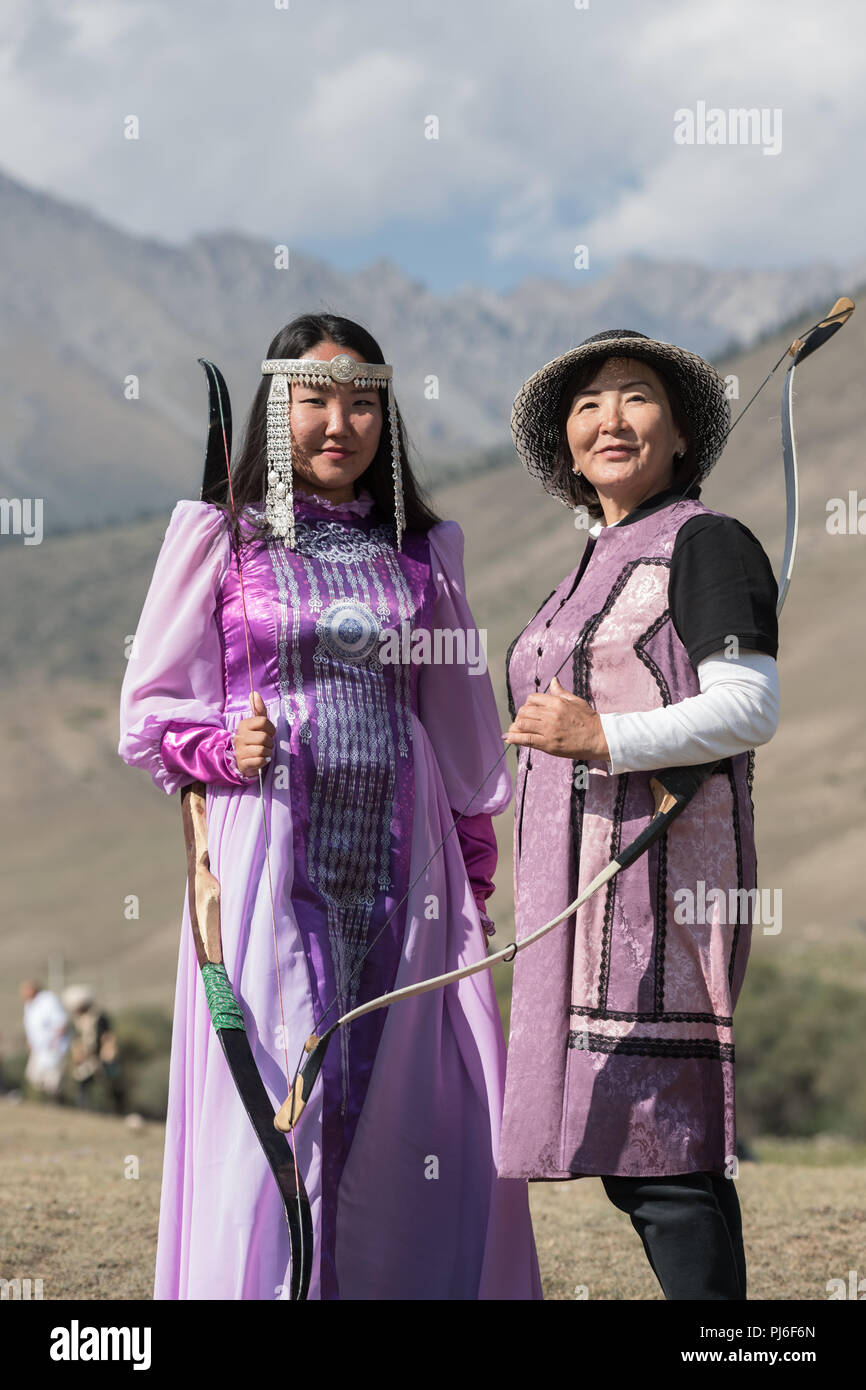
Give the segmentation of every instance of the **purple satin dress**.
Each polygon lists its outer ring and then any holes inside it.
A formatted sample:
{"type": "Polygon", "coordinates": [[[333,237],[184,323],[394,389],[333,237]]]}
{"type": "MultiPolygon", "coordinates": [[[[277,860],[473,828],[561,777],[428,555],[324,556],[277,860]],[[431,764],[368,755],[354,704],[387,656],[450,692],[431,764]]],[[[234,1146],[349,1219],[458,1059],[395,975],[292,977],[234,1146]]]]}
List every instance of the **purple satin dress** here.
{"type": "MultiPolygon", "coordinates": [[[[296,498],[296,550],[277,541],[243,548],[242,571],[253,681],[276,728],[274,755],[264,776],[283,1012],[281,1017],[258,783],[238,774],[232,735],[249,710],[250,680],[237,564],[220,512],[204,503],[179,502],[171,520],[144,607],[122,693],[120,755],[170,794],[195,777],[206,782],[210,865],[221,885],[223,950],[229,978],[243,1007],[254,1055],[276,1109],[286,1097],[283,1032],[292,1069],[324,1013],[329,1023],[361,1001],[476,960],[485,953],[484,906],[496,857],[489,817],[507,807],[512,788],[504,763],[484,780],[503,748],[490,678],[465,663],[379,660],[384,629],[414,640],[416,634],[475,629],[464,590],[461,530],[451,521],[405,536],[402,552],[364,494],[337,508],[318,498],[296,498]],[[468,813],[440,847],[455,812],[468,813]]],[[[297,1160],[311,1200],[316,1242],[311,1297],[369,1299],[517,1299],[541,1297],[525,1183],[496,1176],[504,1074],[504,1047],[492,982],[487,973],[365,1017],[337,1034],[296,1135],[297,1160]]],[[[239,1100],[210,1022],[184,901],[155,1291],[157,1298],[280,1298],[288,1289],[288,1242],[279,1194],[239,1100]]]]}

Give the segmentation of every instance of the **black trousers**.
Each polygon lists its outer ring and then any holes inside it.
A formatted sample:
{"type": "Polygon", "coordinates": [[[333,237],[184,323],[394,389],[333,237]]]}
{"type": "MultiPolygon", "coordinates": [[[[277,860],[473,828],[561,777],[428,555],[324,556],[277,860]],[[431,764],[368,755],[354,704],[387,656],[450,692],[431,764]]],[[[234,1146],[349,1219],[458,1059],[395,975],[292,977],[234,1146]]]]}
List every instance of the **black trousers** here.
{"type": "Polygon", "coordinates": [[[605,1192],[616,1207],[628,1214],[643,1243],[647,1257],[667,1300],[746,1300],[746,1267],[740,1209],[734,1181],[718,1174],[694,1172],[680,1175],[640,1177],[602,1176],[605,1192]]]}

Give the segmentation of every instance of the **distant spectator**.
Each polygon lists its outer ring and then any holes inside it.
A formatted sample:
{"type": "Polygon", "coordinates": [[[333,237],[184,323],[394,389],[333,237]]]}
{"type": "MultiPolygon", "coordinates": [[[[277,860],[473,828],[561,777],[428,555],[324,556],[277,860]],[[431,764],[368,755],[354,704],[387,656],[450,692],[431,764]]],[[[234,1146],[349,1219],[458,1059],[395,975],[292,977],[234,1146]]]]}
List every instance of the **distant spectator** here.
{"type": "Polygon", "coordinates": [[[105,1076],[115,1110],[119,1114],[124,1113],[125,1101],[117,1041],[107,1015],[98,1010],[89,987],[82,985],[72,985],[65,990],[62,997],[63,1003],[71,1018],[73,1033],[71,1045],[71,1073],[78,1086],[78,1104],[83,1108],[90,1108],[92,1101],[92,1084],[100,1072],[105,1076]]]}
{"type": "Polygon", "coordinates": [[[24,1025],[29,1051],[25,1075],[27,1082],[37,1091],[55,1101],[59,1101],[65,1060],[69,1047],[67,1014],[58,996],[35,981],[26,980],[19,986],[19,995],[24,1004],[24,1025]]]}

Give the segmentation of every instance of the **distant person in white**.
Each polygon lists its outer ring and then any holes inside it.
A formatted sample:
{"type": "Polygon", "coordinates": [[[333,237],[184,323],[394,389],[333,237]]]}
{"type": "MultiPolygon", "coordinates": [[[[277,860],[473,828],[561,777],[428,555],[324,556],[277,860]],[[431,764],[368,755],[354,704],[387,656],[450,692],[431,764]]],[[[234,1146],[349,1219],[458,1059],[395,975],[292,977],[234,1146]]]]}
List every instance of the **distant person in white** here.
{"type": "Polygon", "coordinates": [[[69,1018],[58,996],[30,979],[20,985],[19,994],[24,1004],[24,1027],[30,1052],[24,1077],[33,1088],[52,1099],[58,1099],[69,1042],[68,1030],[69,1018]]]}

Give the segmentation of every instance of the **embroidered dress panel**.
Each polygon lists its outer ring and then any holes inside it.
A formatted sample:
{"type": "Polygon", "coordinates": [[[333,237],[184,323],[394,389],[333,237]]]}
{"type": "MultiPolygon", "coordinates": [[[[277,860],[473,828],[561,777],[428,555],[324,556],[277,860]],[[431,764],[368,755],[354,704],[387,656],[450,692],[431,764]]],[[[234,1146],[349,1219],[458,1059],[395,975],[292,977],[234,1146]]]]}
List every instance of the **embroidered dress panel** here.
{"type": "MultiPolygon", "coordinates": [[[[404,663],[383,666],[379,656],[381,635],[387,626],[415,625],[426,596],[422,576],[406,577],[412,561],[398,563],[394,527],[317,521],[298,521],[294,549],[277,537],[267,545],[279,595],[279,663],[282,707],[290,723],[297,721],[299,740],[310,748],[310,763],[301,762],[308,788],[308,827],[305,847],[307,880],[326,906],[328,938],[340,1014],[357,1003],[364,954],[373,934],[373,918],[385,895],[400,897],[404,888],[395,883],[391,829],[400,801],[412,796],[411,669],[404,663]]],[[[348,1105],[350,1028],[341,1029],[343,1112],[348,1105]]]]}

